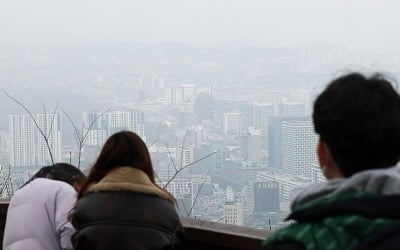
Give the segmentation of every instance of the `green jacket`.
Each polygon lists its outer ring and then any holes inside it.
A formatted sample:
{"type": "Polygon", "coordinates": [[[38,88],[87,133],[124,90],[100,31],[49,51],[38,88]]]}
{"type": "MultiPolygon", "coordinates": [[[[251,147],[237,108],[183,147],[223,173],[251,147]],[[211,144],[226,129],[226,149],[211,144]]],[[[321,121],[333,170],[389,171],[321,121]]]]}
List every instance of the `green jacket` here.
{"type": "Polygon", "coordinates": [[[274,233],[263,242],[263,246],[275,246],[281,243],[294,242],[300,244],[307,250],[316,250],[320,249],[329,250],[336,250],[353,249],[372,234],[400,219],[400,169],[394,168],[388,173],[383,171],[366,171],[363,175],[317,185],[310,188],[297,199],[292,206],[292,212],[287,220],[294,220],[294,223],[274,233]],[[384,178],[379,178],[383,172],[384,178]]]}

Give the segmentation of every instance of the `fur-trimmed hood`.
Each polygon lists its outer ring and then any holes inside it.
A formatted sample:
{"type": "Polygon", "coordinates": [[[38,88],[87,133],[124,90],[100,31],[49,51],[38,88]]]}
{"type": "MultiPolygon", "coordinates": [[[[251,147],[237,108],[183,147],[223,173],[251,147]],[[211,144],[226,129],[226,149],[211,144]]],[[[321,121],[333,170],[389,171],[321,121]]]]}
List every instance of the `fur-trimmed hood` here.
{"type": "Polygon", "coordinates": [[[153,184],[145,172],[139,169],[131,167],[127,167],[123,166],[110,171],[106,176],[97,183],[90,185],[86,192],[87,193],[97,192],[118,191],[127,191],[150,195],[154,195],[167,200],[175,205],[175,198],[168,192],[153,184]]]}

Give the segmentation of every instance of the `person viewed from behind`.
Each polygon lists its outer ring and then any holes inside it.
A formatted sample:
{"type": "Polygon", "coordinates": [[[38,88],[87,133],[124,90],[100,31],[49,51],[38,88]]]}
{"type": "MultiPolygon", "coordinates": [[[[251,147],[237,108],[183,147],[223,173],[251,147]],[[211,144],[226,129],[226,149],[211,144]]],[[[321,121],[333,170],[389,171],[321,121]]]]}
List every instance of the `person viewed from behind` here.
{"type": "Polygon", "coordinates": [[[77,203],[72,214],[72,222],[77,231],[72,240],[75,250],[103,250],[116,249],[120,250],[141,249],[183,249],[184,232],[175,208],[175,199],[166,191],[158,187],[155,182],[154,172],[149,153],[145,144],[138,135],[127,131],[123,131],[114,134],[106,141],[79,194],[77,203]]]}
{"type": "Polygon", "coordinates": [[[272,250],[290,249],[294,250],[299,249],[313,250],[320,249],[328,250],[361,249],[400,249],[400,225],[398,221],[400,217],[400,167],[396,166],[400,155],[400,97],[393,87],[391,83],[380,75],[375,75],[369,78],[357,73],[353,73],[341,77],[331,82],[328,86],[317,98],[314,104],[313,119],[315,130],[319,137],[317,152],[320,167],[323,173],[328,180],[308,187],[295,198],[291,206],[292,212],[287,219],[295,221],[291,225],[275,232],[264,241],[263,245],[272,250]]]}
{"type": "Polygon", "coordinates": [[[78,188],[85,178],[82,172],[74,166],[63,163],[59,163],[54,165],[41,168],[28,182],[15,193],[10,202],[7,214],[3,243],[3,250],[44,250],[73,249],[70,238],[75,231],[68,219],[69,214],[76,201],[77,193],[74,187],[78,188]]]}

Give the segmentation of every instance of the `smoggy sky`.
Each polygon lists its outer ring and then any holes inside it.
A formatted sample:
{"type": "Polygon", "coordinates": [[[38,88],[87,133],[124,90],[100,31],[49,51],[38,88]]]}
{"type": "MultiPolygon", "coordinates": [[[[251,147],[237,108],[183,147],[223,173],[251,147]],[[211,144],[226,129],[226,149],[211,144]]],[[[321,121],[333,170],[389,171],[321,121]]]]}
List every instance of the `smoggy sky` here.
{"type": "Polygon", "coordinates": [[[176,42],[209,46],[231,46],[264,45],[271,43],[311,41],[317,41],[346,44],[377,49],[384,48],[400,50],[400,2],[395,0],[286,0],[197,0],[144,0],[140,1],[130,0],[0,0],[0,44],[19,43],[76,43],[126,41],[143,42],[176,42]]]}

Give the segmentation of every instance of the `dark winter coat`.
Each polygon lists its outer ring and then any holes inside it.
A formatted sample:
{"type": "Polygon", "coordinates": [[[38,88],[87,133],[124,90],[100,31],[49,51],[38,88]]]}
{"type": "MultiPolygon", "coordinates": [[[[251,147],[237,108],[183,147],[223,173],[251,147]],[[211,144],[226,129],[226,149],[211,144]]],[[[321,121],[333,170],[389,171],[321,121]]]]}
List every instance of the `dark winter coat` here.
{"type": "Polygon", "coordinates": [[[85,250],[134,249],[138,250],[145,249],[183,249],[185,240],[184,231],[174,206],[175,199],[167,192],[155,186],[143,171],[129,167],[120,167],[111,172],[99,182],[89,187],[87,193],[77,203],[72,216],[72,222],[78,232],[71,239],[76,250],[85,250]]]}

